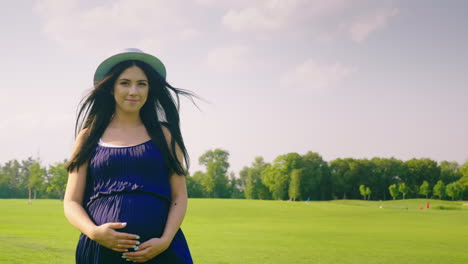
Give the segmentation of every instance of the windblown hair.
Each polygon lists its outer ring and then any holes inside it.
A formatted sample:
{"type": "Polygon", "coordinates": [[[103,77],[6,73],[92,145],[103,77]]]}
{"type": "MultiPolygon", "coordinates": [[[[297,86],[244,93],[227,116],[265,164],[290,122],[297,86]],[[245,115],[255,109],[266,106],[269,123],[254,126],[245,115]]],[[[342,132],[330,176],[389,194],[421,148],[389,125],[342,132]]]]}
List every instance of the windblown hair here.
{"type": "Polygon", "coordinates": [[[173,87],[158,73],[151,67],[144,62],[131,60],[122,62],[114,66],[102,80],[95,84],[93,89],[81,100],[78,114],[75,126],[75,135],[77,136],[82,129],[87,129],[85,138],[79,149],[71,158],[66,167],[69,172],[79,168],[83,164],[89,160],[92,153],[102,135],[109,124],[115,112],[115,100],[112,94],[115,83],[118,77],[123,71],[132,66],[136,66],[142,69],[148,78],[149,88],[148,96],[146,102],[140,110],[140,117],[152,140],[161,151],[164,161],[164,165],[170,176],[174,173],[186,176],[188,175],[189,161],[189,157],[180,130],[179,108],[180,104],[179,95],[183,95],[190,98],[193,103],[193,97],[199,98],[198,96],[189,91],[173,87]],[[167,126],[172,136],[169,148],[163,131],[161,125],[167,126]],[[175,146],[176,142],[182,152],[186,168],[181,163],[177,157],[176,148],[175,146]],[[175,93],[176,103],[171,92],[175,93]]]}

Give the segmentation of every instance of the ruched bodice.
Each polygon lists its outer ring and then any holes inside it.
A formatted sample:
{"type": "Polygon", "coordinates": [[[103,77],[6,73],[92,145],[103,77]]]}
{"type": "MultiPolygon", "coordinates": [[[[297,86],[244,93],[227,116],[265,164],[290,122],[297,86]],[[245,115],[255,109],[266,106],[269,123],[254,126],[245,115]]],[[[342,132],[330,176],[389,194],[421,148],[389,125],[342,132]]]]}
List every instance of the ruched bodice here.
{"type": "Polygon", "coordinates": [[[89,163],[87,174],[87,192],[85,200],[86,204],[92,203],[96,198],[114,193],[123,192],[145,192],[156,196],[170,202],[171,196],[171,190],[167,171],[164,167],[162,155],[152,140],[134,146],[122,147],[111,147],[98,144],[91,156],[89,163]]]}

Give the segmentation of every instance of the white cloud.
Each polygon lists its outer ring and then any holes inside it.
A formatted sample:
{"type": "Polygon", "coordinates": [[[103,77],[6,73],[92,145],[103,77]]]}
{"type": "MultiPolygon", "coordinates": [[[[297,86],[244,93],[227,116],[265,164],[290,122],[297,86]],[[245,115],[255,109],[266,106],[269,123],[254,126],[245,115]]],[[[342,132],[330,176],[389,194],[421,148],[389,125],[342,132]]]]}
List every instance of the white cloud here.
{"type": "Polygon", "coordinates": [[[235,31],[240,31],[248,29],[263,29],[272,30],[280,28],[284,25],[284,16],[276,16],[278,17],[269,16],[262,12],[262,10],[255,8],[249,8],[237,11],[232,10],[228,11],[228,13],[224,15],[223,20],[223,24],[227,26],[231,29],[235,31]]]}
{"type": "Polygon", "coordinates": [[[306,0],[292,0],[288,1],[276,0],[265,0],[261,1],[251,1],[248,6],[238,7],[231,7],[223,17],[222,21],[224,25],[234,31],[257,30],[277,30],[286,28],[289,26],[296,25],[305,21],[315,20],[321,17],[331,15],[341,10],[350,3],[346,1],[342,0],[314,1],[306,0]]]}
{"type": "MultiPolygon", "coordinates": [[[[307,35],[320,41],[331,42],[338,37],[340,27],[357,42],[362,42],[372,33],[382,28],[387,24],[390,17],[396,15],[398,9],[382,8],[387,4],[370,2],[363,0],[355,2],[347,0],[226,0],[221,1],[205,0],[184,1],[180,0],[169,1],[159,0],[126,0],[106,1],[105,5],[92,1],[64,0],[45,0],[37,1],[34,9],[40,18],[44,34],[55,42],[60,48],[73,52],[101,54],[124,47],[143,47],[137,45],[144,45],[147,52],[165,53],[183,48],[183,42],[189,40],[201,41],[205,28],[221,25],[235,32],[285,33],[295,31],[300,35],[307,35]],[[219,20],[199,20],[200,13],[211,19],[221,18],[219,20]]],[[[267,35],[257,33],[256,38],[261,39],[267,35]]]]}
{"type": "Polygon", "coordinates": [[[259,2],[263,2],[263,0],[194,0],[195,3],[200,5],[203,6],[207,6],[214,7],[212,6],[231,7],[241,7],[246,5],[246,4],[259,2]]]}
{"type": "Polygon", "coordinates": [[[280,84],[285,87],[289,87],[294,89],[311,90],[316,90],[320,91],[325,89],[332,88],[338,85],[347,77],[351,74],[357,71],[357,67],[351,67],[343,65],[340,63],[335,63],[330,65],[320,64],[311,59],[310,59],[286,72],[280,77],[280,84]]]}
{"type": "Polygon", "coordinates": [[[397,7],[392,9],[384,10],[380,10],[366,16],[359,18],[350,25],[349,31],[353,40],[356,42],[363,42],[367,38],[369,34],[382,28],[385,27],[389,19],[393,16],[398,15],[398,11],[397,7]]]}
{"type": "Polygon", "coordinates": [[[124,47],[134,47],[140,43],[152,43],[159,49],[169,49],[176,43],[182,39],[193,38],[201,33],[189,27],[191,24],[187,15],[182,12],[189,12],[180,6],[182,3],[178,1],[146,0],[122,0],[114,1],[111,5],[86,7],[73,0],[48,0],[46,1],[38,1],[35,7],[35,11],[41,19],[43,24],[43,32],[57,43],[61,48],[72,51],[91,50],[99,54],[110,49],[118,49],[124,47]]]}
{"type": "MultiPolygon", "coordinates": [[[[343,34],[342,29],[345,29],[345,34],[349,34],[352,39],[357,42],[362,42],[372,33],[377,31],[385,27],[391,17],[398,14],[398,9],[392,7],[391,2],[384,0],[379,2],[363,0],[356,1],[344,0],[292,0],[288,1],[278,0],[257,0],[259,1],[244,2],[241,4],[233,4],[229,1],[220,1],[225,4],[226,12],[222,18],[222,24],[229,29],[236,32],[247,32],[252,31],[265,33],[272,32],[276,33],[281,32],[296,31],[298,30],[304,34],[309,34],[320,41],[330,42],[338,37],[338,34],[343,34]]],[[[198,0],[206,4],[210,2],[209,0],[198,0]]]]}
{"type": "Polygon", "coordinates": [[[36,11],[41,15],[46,16],[44,15],[55,16],[53,17],[69,14],[69,13],[77,8],[78,1],[76,0],[44,0],[40,1],[37,1],[37,3],[35,7],[35,11],[36,11]]]}
{"type": "Polygon", "coordinates": [[[209,71],[220,73],[230,73],[244,71],[249,69],[249,64],[251,67],[252,63],[249,53],[249,49],[247,47],[239,45],[233,45],[229,46],[217,48],[208,53],[204,65],[209,71]]]}

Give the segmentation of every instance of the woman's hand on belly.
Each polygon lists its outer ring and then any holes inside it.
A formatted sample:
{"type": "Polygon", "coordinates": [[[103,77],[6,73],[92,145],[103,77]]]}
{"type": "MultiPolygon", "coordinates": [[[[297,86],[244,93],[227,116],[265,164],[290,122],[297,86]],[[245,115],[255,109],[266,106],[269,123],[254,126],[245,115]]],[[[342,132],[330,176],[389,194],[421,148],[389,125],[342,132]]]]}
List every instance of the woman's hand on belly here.
{"type": "Polygon", "coordinates": [[[120,252],[124,252],[128,251],[128,249],[137,247],[140,243],[138,240],[139,236],[135,234],[131,234],[117,231],[114,229],[121,229],[125,227],[127,223],[106,223],[96,227],[93,231],[91,239],[97,242],[103,246],[112,250],[120,252]]]}
{"type": "Polygon", "coordinates": [[[153,238],[148,240],[143,243],[137,248],[135,252],[131,252],[123,253],[123,257],[130,261],[139,262],[145,262],[155,257],[165,251],[170,245],[170,241],[160,238],[153,238]]]}

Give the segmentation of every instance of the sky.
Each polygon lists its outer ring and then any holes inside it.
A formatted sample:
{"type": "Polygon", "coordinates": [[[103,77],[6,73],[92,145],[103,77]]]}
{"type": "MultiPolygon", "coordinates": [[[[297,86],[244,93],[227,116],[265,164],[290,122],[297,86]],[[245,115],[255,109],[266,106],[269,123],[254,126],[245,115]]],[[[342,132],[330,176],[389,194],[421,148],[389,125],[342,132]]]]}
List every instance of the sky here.
{"type": "Polygon", "coordinates": [[[295,152],[302,155],[309,151],[319,153],[326,161],[349,157],[359,159],[378,157],[394,157],[398,159],[429,158],[439,162],[445,160],[461,163],[468,161],[468,33],[467,1],[307,0],[104,0],[98,1],[84,0],[2,1],[0,20],[1,43],[0,54],[0,76],[2,81],[0,111],[0,164],[13,159],[40,158],[44,167],[69,157],[74,141],[74,126],[79,102],[92,87],[92,79],[95,69],[102,60],[124,48],[137,48],[161,58],[167,69],[167,80],[172,86],[190,90],[208,101],[196,101],[200,110],[186,98],[181,99],[181,129],[190,157],[190,172],[204,169],[198,162],[198,158],[209,149],[221,148],[229,152],[230,170],[237,175],[244,166],[250,166],[257,155],[271,163],[278,155],[295,152]]]}

